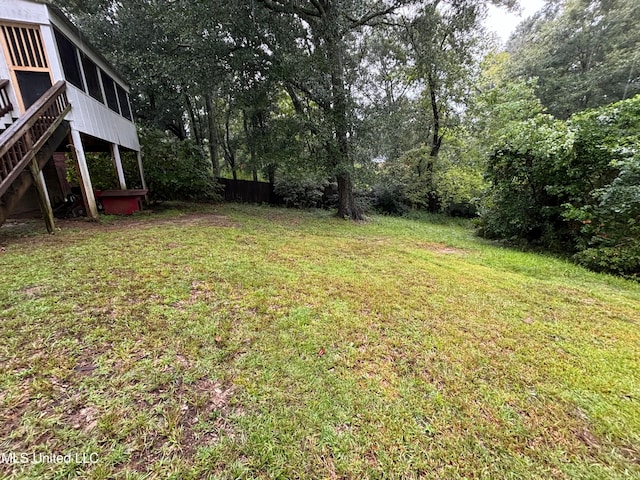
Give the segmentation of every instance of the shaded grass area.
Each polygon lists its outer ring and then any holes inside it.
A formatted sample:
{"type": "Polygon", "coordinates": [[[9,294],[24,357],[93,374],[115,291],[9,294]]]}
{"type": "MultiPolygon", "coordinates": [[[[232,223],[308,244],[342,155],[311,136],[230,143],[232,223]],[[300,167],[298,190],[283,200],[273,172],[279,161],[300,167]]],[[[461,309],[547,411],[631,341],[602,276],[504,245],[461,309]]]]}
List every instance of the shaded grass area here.
{"type": "Polygon", "coordinates": [[[341,221],[324,213],[229,205],[176,210],[95,224],[67,222],[56,236],[26,236],[32,227],[2,227],[0,241],[6,251],[0,255],[0,314],[4,339],[0,345],[0,454],[95,454],[96,463],[0,463],[0,475],[15,478],[568,478],[637,478],[640,474],[640,285],[587,272],[562,260],[500,248],[476,238],[464,223],[375,217],[360,225],[341,221]]]}

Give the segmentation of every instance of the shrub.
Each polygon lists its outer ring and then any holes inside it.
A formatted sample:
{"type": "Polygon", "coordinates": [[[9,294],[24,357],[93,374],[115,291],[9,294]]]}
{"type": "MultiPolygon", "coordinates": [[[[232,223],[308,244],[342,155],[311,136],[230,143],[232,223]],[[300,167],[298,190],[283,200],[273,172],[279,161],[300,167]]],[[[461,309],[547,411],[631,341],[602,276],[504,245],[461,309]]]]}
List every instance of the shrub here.
{"type": "Polygon", "coordinates": [[[480,225],[481,233],[488,237],[521,240],[572,253],[577,262],[592,269],[637,278],[640,272],[640,95],[632,99],[576,114],[567,122],[560,122],[544,115],[539,115],[529,120],[510,124],[503,129],[501,144],[490,157],[487,175],[491,184],[484,201],[480,225]]]}
{"type": "Polygon", "coordinates": [[[635,280],[640,281],[640,242],[636,241],[629,244],[609,247],[588,248],[579,252],[572,257],[579,264],[594,271],[614,274],[626,277],[635,280]]]}
{"type": "Polygon", "coordinates": [[[143,153],[143,164],[150,197],[155,200],[220,200],[219,188],[213,176],[211,163],[202,148],[190,140],[179,140],[156,129],[141,129],[140,136],[143,153]]]}
{"type": "Polygon", "coordinates": [[[377,212],[389,215],[396,215],[400,216],[405,214],[409,210],[408,201],[404,192],[404,185],[390,180],[389,181],[376,184],[372,189],[371,194],[371,205],[377,212]]]}
{"type": "Polygon", "coordinates": [[[274,191],[282,200],[287,207],[298,208],[321,208],[325,206],[323,200],[325,195],[325,191],[330,185],[329,181],[312,178],[283,176],[276,179],[274,186],[274,191]]]}
{"type": "Polygon", "coordinates": [[[580,227],[577,231],[577,244],[581,252],[575,257],[578,262],[593,269],[640,278],[640,208],[640,95],[632,99],[576,115],[571,122],[576,130],[576,147],[579,158],[585,158],[582,175],[589,179],[593,188],[584,196],[575,198],[564,206],[566,220],[576,222],[580,227]]]}
{"type": "Polygon", "coordinates": [[[383,165],[379,180],[373,189],[374,207],[380,212],[392,214],[403,214],[410,208],[437,213],[443,213],[471,217],[476,215],[477,209],[476,203],[484,187],[484,182],[481,169],[477,167],[467,153],[463,144],[464,132],[460,131],[447,132],[448,142],[437,157],[431,156],[431,149],[424,145],[406,152],[398,158],[387,162],[383,165]]]}
{"type": "Polygon", "coordinates": [[[481,207],[480,229],[482,234],[489,238],[500,238],[515,241],[520,240],[557,249],[566,248],[569,233],[562,215],[562,204],[568,198],[556,188],[565,178],[564,169],[572,154],[572,137],[565,123],[554,119],[550,116],[540,114],[531,119],[511,123],[503,129],[499,142],[500,147],[490,156],[487,166],[487,178],[490,182],[490,187],[485,194],[481,207]]]}

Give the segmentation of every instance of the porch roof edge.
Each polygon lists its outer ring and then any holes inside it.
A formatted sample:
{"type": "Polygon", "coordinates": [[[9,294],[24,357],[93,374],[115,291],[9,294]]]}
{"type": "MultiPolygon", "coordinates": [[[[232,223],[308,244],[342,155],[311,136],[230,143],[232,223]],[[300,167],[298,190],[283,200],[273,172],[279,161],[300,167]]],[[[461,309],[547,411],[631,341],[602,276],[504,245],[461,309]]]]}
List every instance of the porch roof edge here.
{"type": "Polygon", "coordinates": [[[98,57],[101,61],[105,63],[116,77],[119,82],[129,90],[130,88],[130,83],[125,78],[101,52],[91,42],[82,32],[66,15],[60,8],[54,5],[48,0],[26,0],[40,4],[45,5],[55,19],[61,22],[75,34],[79,37],[85,47],[98,57]]]}

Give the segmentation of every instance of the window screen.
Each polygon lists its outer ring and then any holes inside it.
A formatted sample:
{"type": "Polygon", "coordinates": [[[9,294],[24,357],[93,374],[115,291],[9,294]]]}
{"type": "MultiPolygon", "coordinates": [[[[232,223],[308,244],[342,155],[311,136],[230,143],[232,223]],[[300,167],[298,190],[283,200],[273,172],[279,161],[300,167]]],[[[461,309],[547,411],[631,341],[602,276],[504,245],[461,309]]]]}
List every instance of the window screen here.
{"type": "Polygon", "coordinates": [[[84,90],[84,88],[76,48],[67,38],[56,29],[54,29],[56,41],[65,77],[67,81],[78,88],[84,90]]]}
{"type": "Polygon", "coordinates": [[[117,96],[114,82],[105,72],[101,70],[100,72],[104,89],[105,94],[108,107],[116,113],[120,113],[118,105],[117,96]]]}
{"type": "Polygon", "coordinates": [[[87,88],[87,93],[100,102],[104,103],[102,91],[100,86],[97,67],[93,61],[84,54],[81,54],[82,65],[84,72],[87,88]]]}
{"type": "Polygon", "coordinates": [[[51,79],[48,72],[16,71],[15,74],[22,96],[25,109],[27,109],[37,101],[51,86],[51,79]]]}
{"type": "Polygon", "coordinates": [[[2,25],[0,30],[4,38],[11,65],[15,67],[20,67],[39,68],[44,69],[48,68],[44,47],[40,33],[40,30],[36,28],[2,25]]]}
{"type": "Polygon", "coordinates": [[[122,116],[128,119],[128,120],[132,120],[132,117],[128,102],[128,96],[125,90],[119,85],[117,85],[117,92],[120,105],[122,114],[122,116]]]}

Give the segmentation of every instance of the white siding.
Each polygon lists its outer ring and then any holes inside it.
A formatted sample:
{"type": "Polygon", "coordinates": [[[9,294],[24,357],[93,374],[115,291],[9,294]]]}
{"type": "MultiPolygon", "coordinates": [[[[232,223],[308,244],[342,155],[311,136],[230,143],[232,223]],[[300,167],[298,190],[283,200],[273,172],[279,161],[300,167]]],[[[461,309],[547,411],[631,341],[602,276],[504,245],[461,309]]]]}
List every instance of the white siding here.
{"type": "Polygon", "coordinates": [[[22,0],[0,0],[0,16],[2,20],[36,24],[44,24],[49,23],[47,9],[45,5],[22,0]]]}
{"type": "MultiPolygon", "coordinates": [[[[0,0],[0,20],[7,22],[15,22],[37,24],[43,24],[48,23],[48,15],[46,6],[27,1],[19,0],[0,0]]],[[[0,78],[5,79],[10,79],[8,66],[6,58],[0,47],[0,78]]],[[[11,84],[8,89],[9,98],[14,108],[13,116],[18,116],[18,103],[16,94],[11,84]]],[[[5,116],[8,120],[9,115],[5,116]]]]}
{"type": "MultiPolygon", "coordinates": [[[[3,128],[11,123],[11,116],[18,116],[17,109],[18,102],[13,88],[11,82],[10,82],[6,89],[10,100],[14,108],[15,111],[7,113],[4,117],[0,117],[0,128],[3,128]]],[[[10,79],[9,75],[9,71],[6,63],[4,55],[0,51],[0,79],[10,79]]]]}
{"type": "MultiPolygon", "coordinates": [[[[0,20],[27,23],[40,24],[42,36],[49,62],[54,83],[64,79],[63,69],[57,53],[57,49],[52,24],[80,49],[101,69],[128,93],[129,89],[112,67],[93,51],[87,47],[77,34],[44,5],[25,0],[0,0],[0,20]]],[[[135,126],[132,122],[111,110],[106,106],[67,82],[67,95],[72,107],[67,119],[72,123],[72,127],[80,132],[121,146],[128,149],[139,151],[140,147],[135,126]]],[[[4,54],[0,54],[0,78],[9,78],[9,73],[4,54]]],[[[9,91],[12,102],[16,101],[15,95],[11,87],[9,91]]]]}
{"type": "Polygon", "coordinates": [[[72,122],[72,127],[79,131],[135,151],[140,150],[136,129],[133,123],[116,113],[74,86],[67,84],[67,94],[72,107],[67,119],[72,122]]]}
{"type": "Polygon", "coordinates": [[[44,45],[49,63],[49,67],[53,78],[53,84],[60,80],[64,80],[64,76],[61,64],[57,56],[57,51],[53,34],[53,30],[48,23],[47,25],[41,25],[41,34],[44,45]]]}

